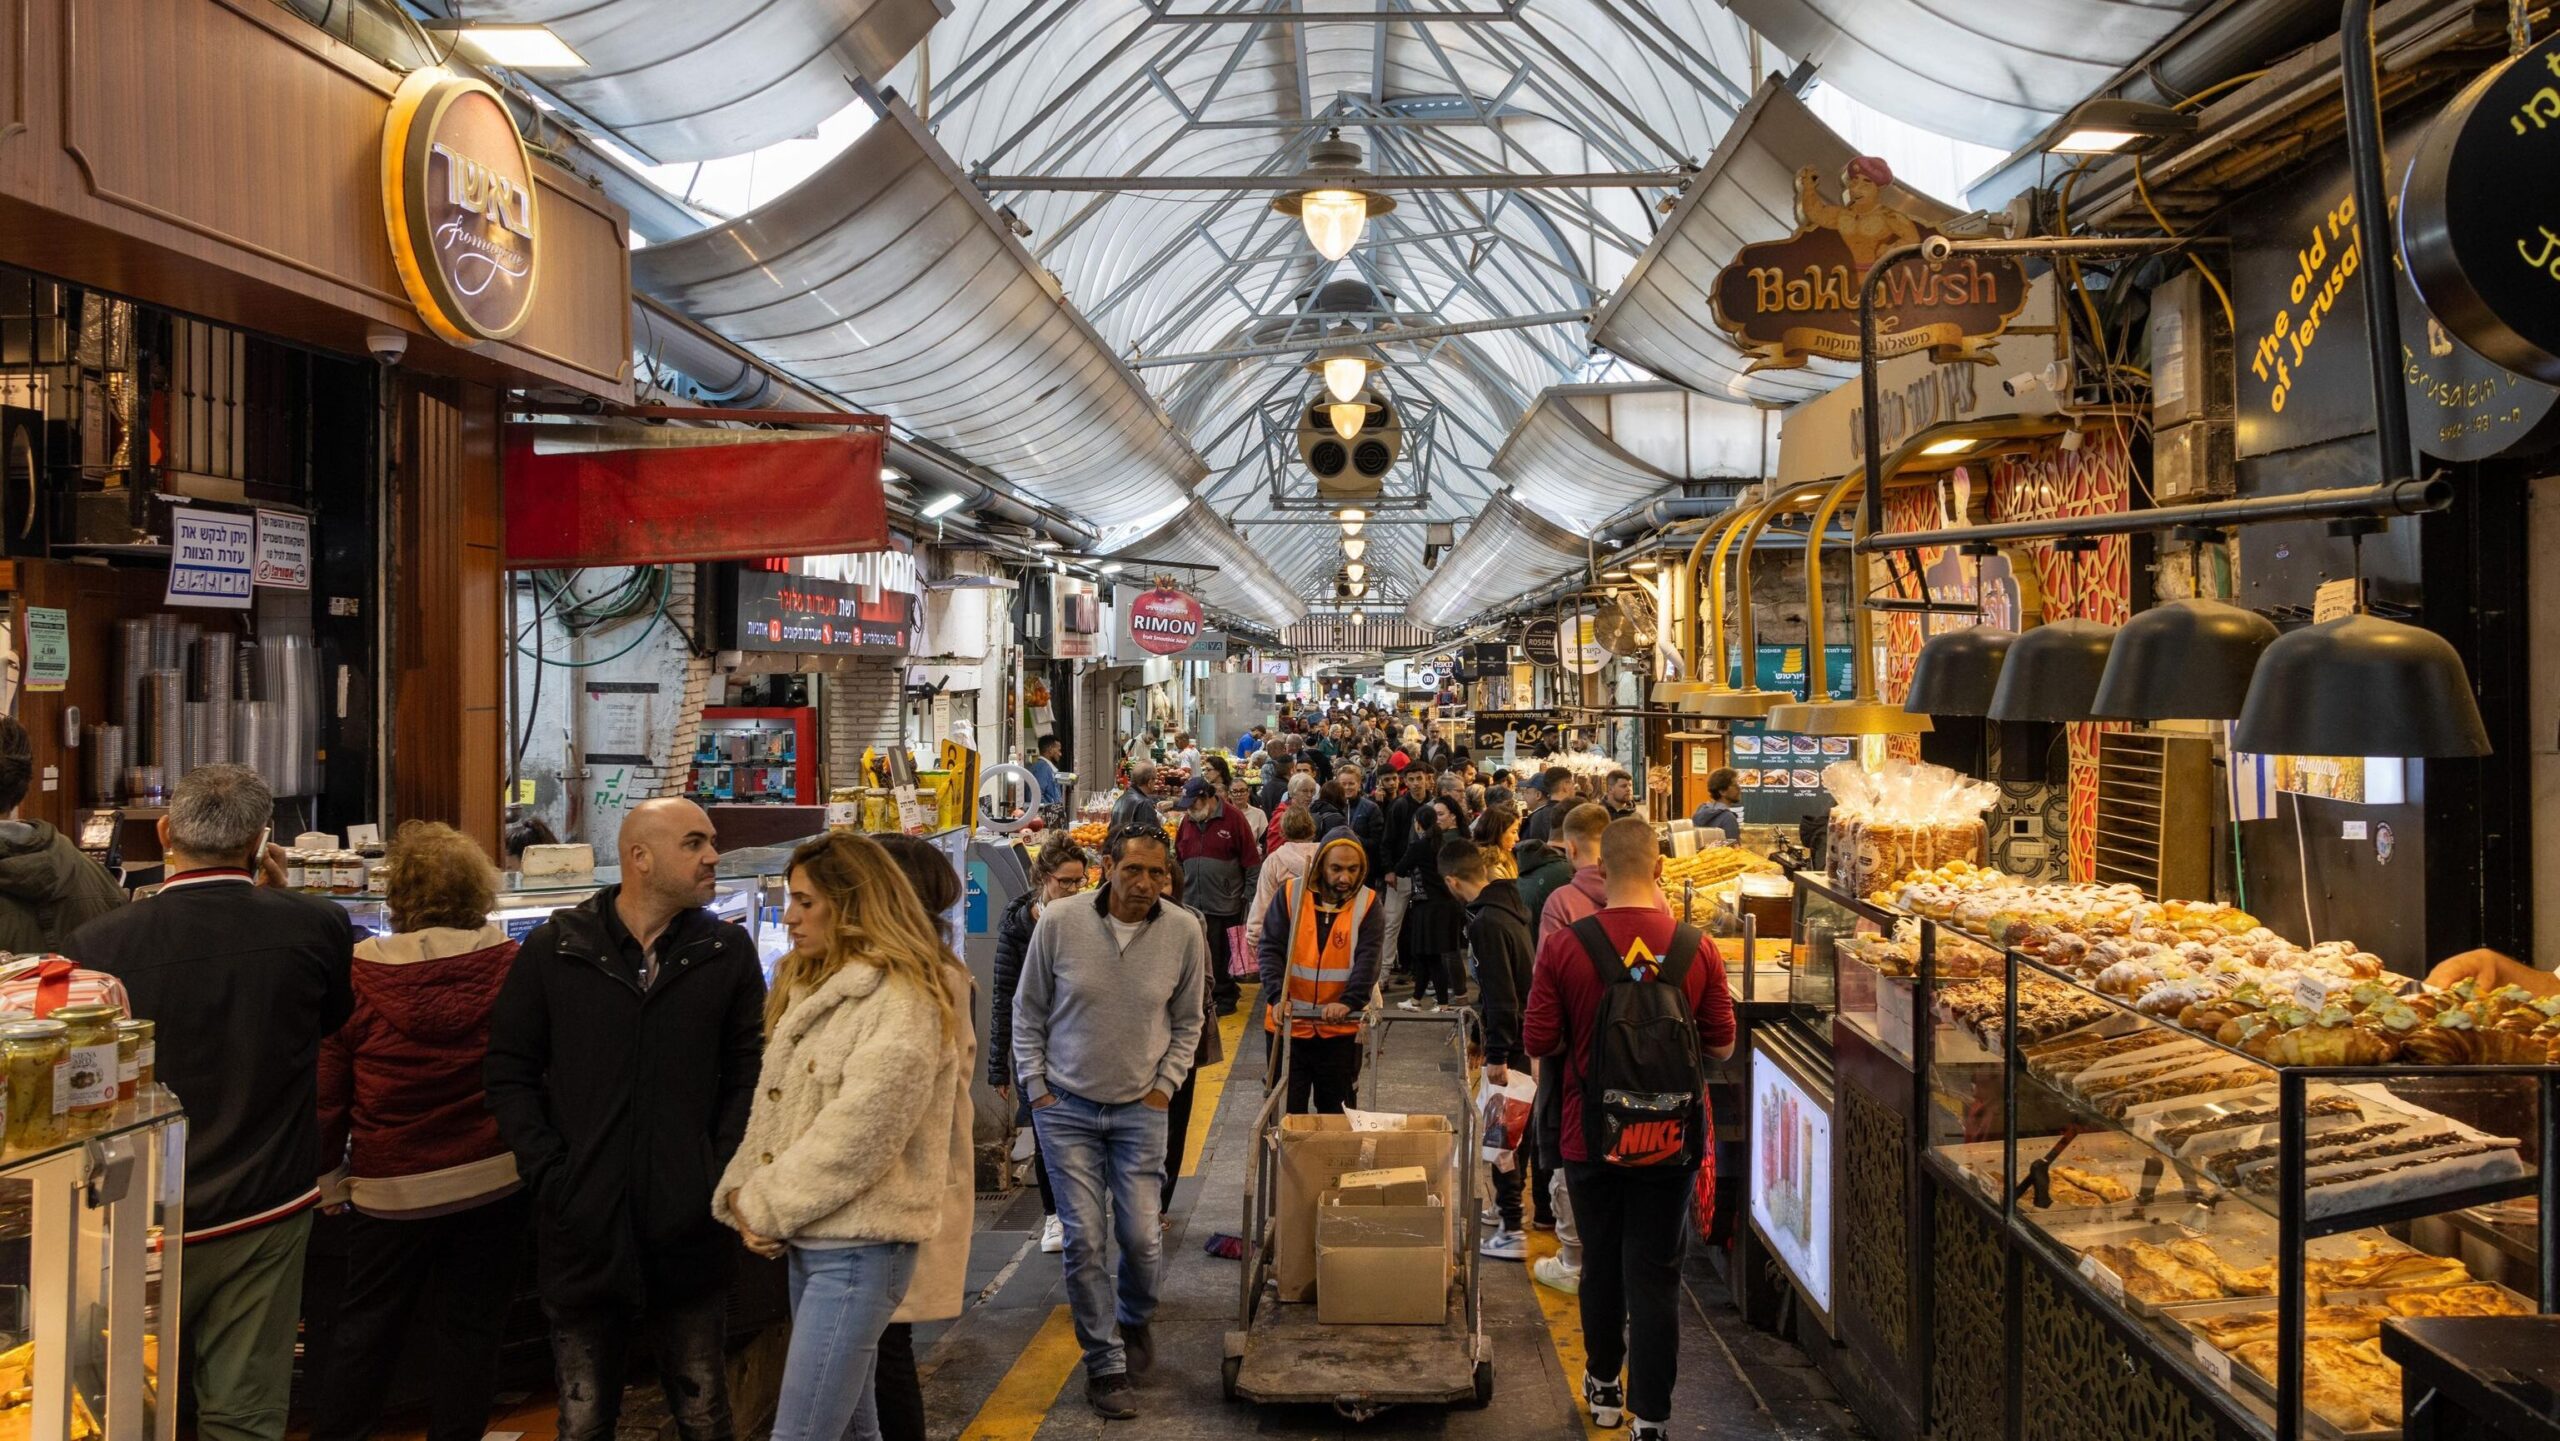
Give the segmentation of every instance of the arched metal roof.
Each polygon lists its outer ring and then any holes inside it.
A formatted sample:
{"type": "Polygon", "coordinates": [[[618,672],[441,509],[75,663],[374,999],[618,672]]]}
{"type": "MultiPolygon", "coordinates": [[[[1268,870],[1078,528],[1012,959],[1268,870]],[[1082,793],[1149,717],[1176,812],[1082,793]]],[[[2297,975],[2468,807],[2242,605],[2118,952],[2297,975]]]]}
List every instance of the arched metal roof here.
{"type": "Polygon", "coordinates": [[[1670,384],[1553,386],[1543,393],[1507,439],[1490,466],[1517,501],[1573,530],[1589,531],[1609,517],[1694,479],[1759,479],[1776,457],[1768,410],[1709,398],[1670,384]]]}
{"type": "Polygon", "coordinates": [[[2204,8],[2209,0],[2009,0],[1992,7],[1961,0],[1732,0],[1732,9],[1778,47],[1815,63],[1825,80],[1879,110],[1924,128],[2008,151],[2030,139],[2204,8]]]}
{"type": "Polygon", "coordinates": [[[1147,523],[1180,506],[1205,468],[1165,412],[1069,304],[1057,281],[1030,256],[900,103],[809,182],[745,217],[684,240],[643,249],[632,256],[633,284],[781,368],[884,412],[904,426],[1103,528],[1147,523]]]}
{"type": "Polygon", "coordinates": [[[1536,589],[1587,563],[1588,540],[1538,516],[1506,493],[1498,495],[1417,592],[1406,614],[1421,624],[1438,627],[1456,624],[1496,603],[1536,589]]]}
{"type": "Polygon", "coordinates": [[[1297,620],[1307,612],[1307,602],[1253,550],[1239,543],[1236,533],[1195,499],[1162,525],[1115,548],[1110,554],[1137,562],[1157,562],[1206,568],[1190,572],[1185,584],[1208,605],[1278,629],[1297,620]]]}
{"type": "Polygon", "coordinates": [[[468,12],[474,23],[543,23],[580,53],[587,68],[544,76],[545,88],[646,155],[665,163],[735,156],[808,131],[855,99],[847,76],[878,84],[947,10],[947,0],[473,0],[468,12]]]}

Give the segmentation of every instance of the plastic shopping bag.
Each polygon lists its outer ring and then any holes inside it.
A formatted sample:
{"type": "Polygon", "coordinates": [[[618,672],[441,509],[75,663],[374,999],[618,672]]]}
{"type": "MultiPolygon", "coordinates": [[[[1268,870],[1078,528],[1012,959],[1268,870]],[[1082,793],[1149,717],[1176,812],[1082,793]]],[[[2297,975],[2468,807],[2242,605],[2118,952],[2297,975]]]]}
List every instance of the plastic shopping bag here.
{"type": "Polygon", "coordinates": [[[1498,1170],[1510,1170],[1517,1164],[1516,1153],[1527,1137],[1536,1088],[1532,1078],[1524,1069],[1508,1068],[1506,1081],[1498,1085],[1491,1080],[1489,1071],[1481,1078],[1477,1099],[1481,1121],[1481,1157],[1498,1170]]]}
{"type": "Polygon", "coordinates": [[[1260,975],[1258,958],[1249,942],[1247,928],[1235,925],[1227,930],[1227,944],[1229,955],[1229,975],[1238,979],[1258,979],[1260,975]]]}

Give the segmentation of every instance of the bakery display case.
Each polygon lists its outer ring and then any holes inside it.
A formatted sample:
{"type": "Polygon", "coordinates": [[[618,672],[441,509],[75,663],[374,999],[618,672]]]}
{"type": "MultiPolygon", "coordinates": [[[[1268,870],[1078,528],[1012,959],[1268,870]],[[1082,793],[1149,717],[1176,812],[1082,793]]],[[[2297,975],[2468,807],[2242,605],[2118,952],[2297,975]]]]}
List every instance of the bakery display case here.
{"type": "Polygon", "coordinates": [[[178,1406],[160,1404],[161,1357],[177,1355],[181,1248],[160,1241],[182,1233],[186,1121],[173,1093],[145,1082],[94,1121],[46,1128],[33,1124],[23,1097],[53,1095],[52,1073],[21,1085],[28,1047],[11,1043],[10,1142],[0,1156],[0,1282],[0,1434],[32,1441],[174,1441],[178,1406]]]}
{"type": "Polygon", "coordinates": [[[2033,887],[1958,869],[1912,878],[1869,899],[1941,924],[1933,962],[1959,937],[1998,949],[1997,976],[1939,984],[1929,1018],[1929,1173],[1937,1187],[1939,1353],[1996,1335],[2014,1363],[2003,1376],[1957,1356],[1932,1379],[1933,1413],[1947,1437],[2089,1435],[2385,1439],[2402,1430],[2402,1377],[2379,1340],[2392,1319],[2529,1315],[2552,1307],[2560,1176],[2544,1163],[2560,1140],[2560,1068],[2551,1064],[2555,1012],[2516,991],[2430,990],[2344,942],[2296,947],[2228,905],[2150,901],[2125,886],[2033,887]],[[2003,1387],[2000,1416],[1948,1394],[1966,1385],[2003,1387]],[[2473,1243],[2494,1230],[2505,1246],[2473,1243]]]}

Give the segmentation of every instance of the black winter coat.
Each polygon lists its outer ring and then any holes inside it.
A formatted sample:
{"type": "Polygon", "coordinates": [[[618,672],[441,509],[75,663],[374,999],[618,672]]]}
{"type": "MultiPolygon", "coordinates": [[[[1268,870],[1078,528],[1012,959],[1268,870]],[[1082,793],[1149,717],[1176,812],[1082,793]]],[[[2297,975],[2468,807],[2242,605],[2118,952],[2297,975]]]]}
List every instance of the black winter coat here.
{"type": "Polygon", "coordinates": [[[1020,893],[1008,906],[998,921],[990,987],[990,1028],[987,1049],[987,1079],[992,1087],[1009,1090],[1017,1082],[1012,1069],[1012,1024],[1014,1000],[1020,985],[1025,952],[1036,923],[1034,904],[1037,888],[1020,893]]]}
{"type": "Polygon", "coordinates": [[[676,916],[659,942],[658,982],[644,993],[625,953],[630,936],[612,910],[618,885],[554,915],[527,936],[492,1013],[486,1077],[499,1129],[535,1199],[542,1300],[554,1312],[684,1301],[727,1285],[740,1246],[710,1212],[714,1186],[744,1134],[762,1055],[763,973],[748,933],[698,907],[676,916]]]}
{"type": "Polygon", "coordinates": [[[1526,1059],[1521,1040],[1521,1026],[1534,969],[1533,926],[1515,880],[1499,879],[1489,882],[1469,909],[1468,937],[1481,994],[1478,1005],[1484,1034],[1483,1058],[1486,1065],[1510,1064],[1514,1058],[1526,1059]]]}
{"type": "Polygon", "coordinates": [[[322,1163],[317,1114],[317,1066],[322,1044],[344,1024],[353,1006],[350,971],[356,934],[344,908],[325,900],[249,884],[244,874],[236,879],[185,882],[92,920],[62,942],[61,953],[85,967],[115,975],[125,986],[136,1017],[157,1024],[158,1081],[175,1092],[187,1112],[185,1221],[193,1239],[289,1215],[317,1199],[315,1181],[332,1167],[322,1163]]]}

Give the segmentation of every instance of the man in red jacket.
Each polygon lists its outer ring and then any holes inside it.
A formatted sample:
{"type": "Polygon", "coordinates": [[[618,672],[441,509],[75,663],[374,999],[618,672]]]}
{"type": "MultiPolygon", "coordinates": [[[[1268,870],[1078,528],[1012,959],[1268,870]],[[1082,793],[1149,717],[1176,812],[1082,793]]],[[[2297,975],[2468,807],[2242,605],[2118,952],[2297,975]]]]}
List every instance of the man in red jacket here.
{"type": "MultiPolygon", "coordinates": [[[[1612,1165],[1591,1156],[1585,1144],[1583,1087],[1604,985],[1572,926],[1550,927],[1540,943],[1523,1028],[1524,1048],[1560,1073],[1561,1158],[1584,1256],[1579,1296],[1588,1366],[1582,1389],[1596,1425],[1613,1428],[1632,1410],[1635,1441],[1662,1441],[1666,1433],[1677,1360],[1679,1257],[1694,1168],[1678,1168],[1664,1174],[1612,1165]]],[[[1632,969],[1667,954],[1677,926],[1660,901],[1662,861],[1653,828],[1638,818],[1613,821],[1603,833],[1600,859],[1605,901],[1594,917],[1632,969]]],[[[1734,1052],[1736,1026],[1726,974],[1712,943],[1702,936],[1681,980],[1695,1020],[1701,1057],[1720,1061],[1734,1052]]]]}
{"type": "Polygon", "coordinates": [[[1229,963],[1228,944],[1230,930],[1243,926],[1264,850],[1239,811],[1221,799],[1217,785],[1206,779],[1194,779],[1186,788],[1183,798],[1185,812],[1176,840],[1176,859],[1182,871],[1184,902],[1203,918],[1213,960],[1214,996],[1217,1015],[1232,1014],[1240,1000],[1240,988],[1229,963]]]}

